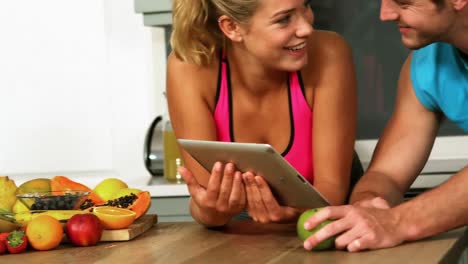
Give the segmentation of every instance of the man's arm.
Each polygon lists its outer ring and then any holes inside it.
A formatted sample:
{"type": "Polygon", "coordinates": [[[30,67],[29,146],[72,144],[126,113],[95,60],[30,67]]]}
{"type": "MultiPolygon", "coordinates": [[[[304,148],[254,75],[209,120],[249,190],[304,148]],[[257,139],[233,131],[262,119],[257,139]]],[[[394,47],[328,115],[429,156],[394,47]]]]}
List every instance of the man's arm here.
{"type": "Polygon", "coordinates": [[[352,203],[362,205],[371,198],[382,197],[396,207],[386,209],[382,206],[367,207],[361,206],[330,206],[324,208],[312,216],[305,222],[304,226],[308,231],[327,219],[334,219],[333,223],[328,224],[306,240],[304,244],[304,249],[311,249],[324,240],[332,236],[336,236],[335,245],[338,249],[346,249],[351,252],[372,249],[392,247],[407,241],[417,240],[468,224],[468,204],[466,200],[468,193],[468,166],[463,169],[442,185],[409,201],[399,204],[403,195],[420,172],[426,162],[435,139],[439,124],[439,115],[424,108],[415,95],[410,78],[410,64],[411,56],[402,67],[399,83],[397,101],[394,113],[381,138],[377,147],[370,167],[353,192],[351,199],[352,203]]]}
{"type": "Polygon", "coordinates": [[[404,194],[421,171],[427,160],[433,145],[439,125],[439,115],[426,109],[419,101],[415,94],[411,81],[410,74],[410,66],[411,56],[409,56],[402,68],[398,85],[398,93],[394,111],[391,118],[386,127],[383,134],[380,138],[373,155],[371,163],[368,169],[356,186],[353,192],[350,200],[352,204],[357,203],[377,197],[381,197],[387,201],[392,206],[401,203],[404,194]]]}
{"type": "Polygon", "coordinates": [[[437,187],[416,197],[411,200],[391,209],[395,214],[400,215],[401,225],[406,228],[404,237],[406,241],[417,240],[456,228],[468,224],[468,204],[466,200],[468,193],[468,166],[459,172],[451,177],[448,181],[437,187]]]}

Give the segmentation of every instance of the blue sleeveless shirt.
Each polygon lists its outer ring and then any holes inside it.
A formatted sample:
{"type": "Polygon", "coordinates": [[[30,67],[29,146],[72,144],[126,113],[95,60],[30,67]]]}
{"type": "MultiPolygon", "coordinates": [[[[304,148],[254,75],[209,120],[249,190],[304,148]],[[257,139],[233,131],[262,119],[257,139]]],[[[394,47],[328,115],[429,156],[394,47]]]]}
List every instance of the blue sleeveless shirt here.
{"type": "Polygon", "coordinates": [[[445,43],[434,43],[413,52],[410,69],[411,79],[415,93],[419,101],[429,110],[435,112],[441,112],[449,119],[458,125],[466,132],[468,132],[468,57],[452,45],[445,43]]]}

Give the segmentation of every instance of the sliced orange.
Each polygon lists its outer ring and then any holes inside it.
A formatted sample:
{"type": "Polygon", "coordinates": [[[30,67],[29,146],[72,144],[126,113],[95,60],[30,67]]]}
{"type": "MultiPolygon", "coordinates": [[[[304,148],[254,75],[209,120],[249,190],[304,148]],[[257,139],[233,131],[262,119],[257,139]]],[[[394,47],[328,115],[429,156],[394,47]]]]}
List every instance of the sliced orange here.
{"type": "Polygon", "coordinates": [[[114,207],[108,206],[101,206],[93,208],[93,213],[99,218],[105,230],[106,229],[122,229],[127,227],[134,222],[136,216],[135,212],[128,209],[114,207]]]}

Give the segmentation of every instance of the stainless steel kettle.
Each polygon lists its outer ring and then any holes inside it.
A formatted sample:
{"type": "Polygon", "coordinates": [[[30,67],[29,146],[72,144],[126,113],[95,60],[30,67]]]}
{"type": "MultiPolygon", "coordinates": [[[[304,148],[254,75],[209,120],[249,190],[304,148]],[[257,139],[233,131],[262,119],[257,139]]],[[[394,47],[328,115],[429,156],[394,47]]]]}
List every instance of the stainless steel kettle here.
{"type": "Polygon", "coordinates": [[[144,148],[144,163],[146,168],[152,176],[164,176],[164,142],[163,135],[164,123],[163,116],[156,116],[149,127],[145,137],[144,148]]]}

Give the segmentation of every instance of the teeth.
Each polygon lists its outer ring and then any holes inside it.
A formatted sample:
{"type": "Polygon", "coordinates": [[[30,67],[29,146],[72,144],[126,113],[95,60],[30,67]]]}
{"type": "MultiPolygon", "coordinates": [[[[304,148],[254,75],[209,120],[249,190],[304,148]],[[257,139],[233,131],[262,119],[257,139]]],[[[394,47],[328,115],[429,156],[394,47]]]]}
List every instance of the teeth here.
{"type": "Polygon", "coordinates": [[[288,48],[289,50],[296,51],[301,49],[305,47],[306,45],[307,44],[303,43],[299,45],[294,47],[288,48]]]}

